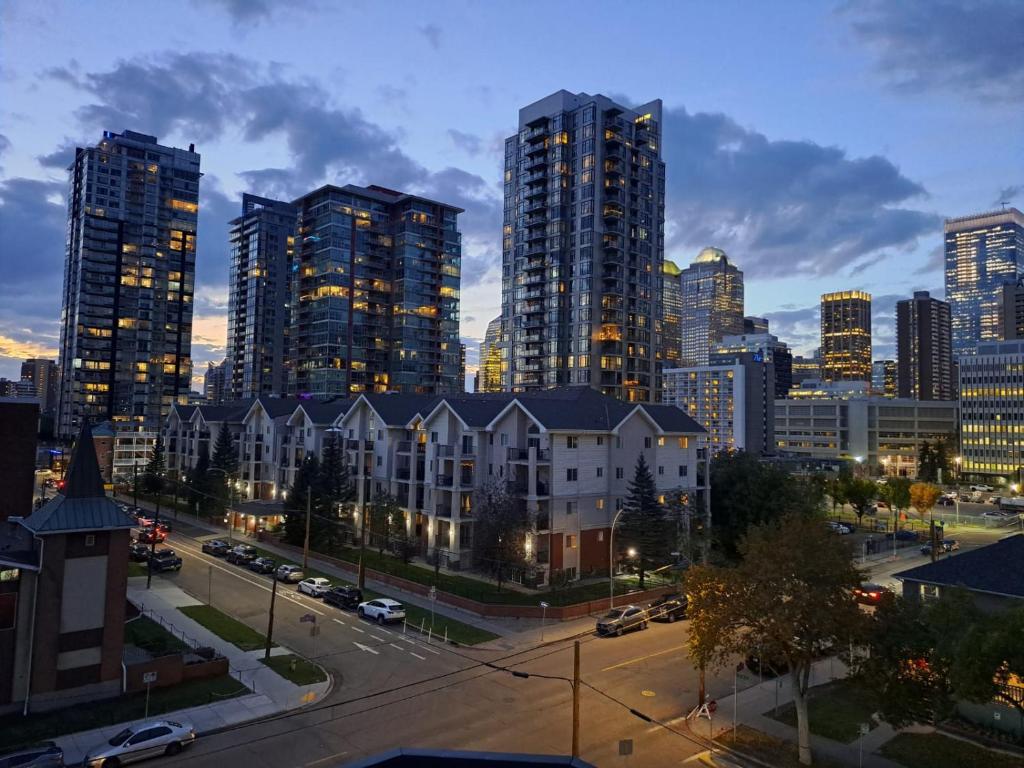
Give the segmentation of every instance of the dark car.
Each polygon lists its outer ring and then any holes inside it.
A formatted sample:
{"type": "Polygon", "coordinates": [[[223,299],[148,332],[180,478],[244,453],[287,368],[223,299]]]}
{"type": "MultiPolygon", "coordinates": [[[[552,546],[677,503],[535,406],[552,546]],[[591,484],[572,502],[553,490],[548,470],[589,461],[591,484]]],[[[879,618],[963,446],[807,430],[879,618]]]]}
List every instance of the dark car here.
{"type": "Polygon", "coordinates": [[[355,610],[363,600],[363,594],[356,586],[336,586],[324,592],[322,596],[324,603],[340,608],[351,610],[355,610]]]}
{"type": "Polygon", "coordinates": [[[270,574],[274,572],[276,568],[276,562],[270,558],[262,557],[257,557],[248,564],[249,569],[257,573],[266,574],[270,574]]]}
{"type": "Polygon", "coordinates": [[[763,658],[757,653],[746,656],[745,665],[749,671],[762,677],[776,677],[786,674],[789,670],[788,663],[781,659],[773,659],[763,658]]]}
{"type": "Polygon", "coordinates": [[[906,529],[901,529],[896,531],[894,535],[896,540],[901,541],[917,541],[919,537],[918,533],[912,530],[906,529]]]}
{"type": "Polygon", "coordinates": [[[255,548],[248,545],[238,545],[227,552],[226,558],[228,562],[238,565],[246,565],[257,557],[257,552],[255,548]]]}
{"type": "Polygon", "coordinates": [[[24,747],[0,754],[0,768],[61,768],[65,765],[62,748],[52,741],[48,741],[28,747],[24,747]]]}
{"type": "Polygon", "coordinates": [[[138,541],[150,544],[163,542],[167,536],[166,532],[154,527],[149,527],[141,531],[138,536],[138,541]]]}
{"type": "Polygon", "coordinates": [[[153,570],[158,572],[171,571],[180,571],[183,562],[181,557],[176,554],[174,550],[170,549],[161,549],[153,553],[150,558],[153,570]]]}
{"type": "Polygon", "coordinates": [[[161,519],[155,523],[155,527],[164,532],[168,534],[172,532],[172,525],[170,521],[165,520],[161,519]]]}
{"type": "Polygon", "coordinates": [[[646,629],[648,622],[646,609],[633,605],[618,608],[614,608],[597,621],[596,628],[598,635],[612,635],[621,636],[624,632],[636,629],[646,629]]]}
{"type": "Polygon", "coordinates": [[[201,548],[202,552],[219,557],[226,555],[229,549],[228,544],[222,540],[216,539],[202,542],[201,548]]]}
{"type": "Polygon", "coordinates": [[[875,583],[863,583],[853,590],[854,597],[857,602],[864,605],[876,606],[881,603],[885,596],[893,592],[886,587],[875,583]]]}
{"type": "Polygon", "coordinates": [[[673,622],[677,620],[685,618],[686,610],[688,601],[686,596],[681,594],[669,594],[661,597],[652,602],[648,609],[648,615],[651,620],[673,622]]]}
{"type": "MultiPolygon", "coordinates": [[[[960,549],[960,544],[958,540],[952,539],[943,539],[938,545],[938,551],[941,553],[950,553],[960,549]]],[[[930,542],[928,542],[919,549],[922,555],[931,555],[932,546],[930,542]]]]}
{"type": "Polygon", "coordinates": [[[134,542],[130,545],[129,554],[129,559],[134,562],[144,562],[148,560],[150,552],[150,545],[139,542],[134,542]]]}

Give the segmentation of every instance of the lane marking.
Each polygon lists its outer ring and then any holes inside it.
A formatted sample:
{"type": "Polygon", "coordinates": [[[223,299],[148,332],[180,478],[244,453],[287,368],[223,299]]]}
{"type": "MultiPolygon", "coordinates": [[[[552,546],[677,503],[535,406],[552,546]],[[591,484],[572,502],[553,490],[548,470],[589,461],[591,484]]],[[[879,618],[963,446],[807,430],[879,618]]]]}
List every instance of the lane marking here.
{"type": "Polygon", "coordinates": [[[335,618],[332,620],[342,626],[347,626],[347,624],[339,619],[335,618]]]}
{"type": "Polygon", "coordinates": [[[311,768],[315,766],[331,760],[334,760],[340,757],[347,755],[348,754],[347,750],[330,755],[326,757],[315,760],[305,764],[305,768],[311,768]]]}
{"type": "Polygon", "coordinates": [[[410,651],[409,650],[410,655],[415,657],[421,660],[426,660],[426,658],[414,652],[410,651]]]}
{"type": "Polygon", "coordinates": [[[630,665],[638,662],[686,648],[686,644],[673,647],[624,661],[601,669],[601,672],[609,671],[630,665]]]}
{"type": "Polygon", "coordinates": [[[374,655],[379,655],[378,651],[366,645],[353,641],[353,644],[363,651],[371,653],[374,655]]]}
{"type": "Polygon", "coordinates": [[[379,642],[384,642],[384,638],[382,638],[378,636],[371,633],[369,636],[373,639],[379,642]]]}
{"type": "Polygon", "coordinates": [[[365,634],[365,631],[360,628],[356,626],[352,626],[351,628],[356,631],[365,634]]]}
{"type": "Polygon", "coordinates": [[[390,647],[394,648],[400,651],[406,650],[402,647],[393,643],[389,643],[390,647]]]}
{"type": "Polygon", "coordinates": [[[383,633],[388,635],[392,635],[392,632],[391,632],[383,627],[379,627],[377,631],[383,632],[383,633]]]}

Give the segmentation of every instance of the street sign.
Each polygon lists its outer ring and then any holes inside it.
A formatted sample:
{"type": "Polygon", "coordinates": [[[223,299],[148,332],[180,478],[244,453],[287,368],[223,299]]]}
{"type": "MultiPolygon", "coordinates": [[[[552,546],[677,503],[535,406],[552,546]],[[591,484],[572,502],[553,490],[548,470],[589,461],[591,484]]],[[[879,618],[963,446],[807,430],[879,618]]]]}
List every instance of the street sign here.
{"type": "Polygon", "coordinates": [[[436,601],[437,593],[436,586],[431,586],[428,594],[431,601],[436,601]]]}
{"type": "Polygon", "coordinates": [[[308,613],[300,617],[299,622],[304,623],[308,622],[311,623],[316,624],[316,614],[308,613]]]}
{"type": "Polygon", "coordinates": [[[543,608],[545,609],[549,607],[549,604],[546,602],[541,601],[539,605],[543,608]]]}
{"type": "Polygon", "coordinates": [[[624,739],[619,741],[618,745],[619,749],[619,756],[628,756],[633,754],[633,739],[624,739]]]}
{"type": "Polygon", "coordinates": [[[870,731],[870,723],[860,723],[860,735],[867,735],[870,731]]]}
{"type": "Polygon", "coordinates": [[[156,682],[158,678],[158,673],[155,671],[148,672],[143,672],[143,682],[148,685],[156,682]]]}
{"type": "Polygon", "coordinates": [[[314,623],[310,628],[310,637],[317,637],[320,633],[321,629],[318,625],[314,623]]]}

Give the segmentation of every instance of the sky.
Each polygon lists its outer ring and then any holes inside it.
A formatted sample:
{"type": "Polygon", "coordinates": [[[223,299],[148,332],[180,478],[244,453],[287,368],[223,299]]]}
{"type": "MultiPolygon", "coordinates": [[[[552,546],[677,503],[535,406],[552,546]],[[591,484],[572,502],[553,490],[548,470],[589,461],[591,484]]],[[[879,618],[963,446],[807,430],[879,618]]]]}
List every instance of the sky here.
{"type": "Polygon", "coordinates": [[[560,89],[608,96],[628,105],[664,100],[663,150],[667,168],[666,257],[685,267],[705,245],[721,246],[745,273],[746,314],[769,317],[773,332],[803,354],[818,346],[818,299],[822,292],[855,288],[873,293],[874,358],[894,356],[894,304],[917,289],[943,296],[942,219],[1024,202],[1024,7],[1018,0],[864,0],[857,2],[569,2],[550,0],[347,3],[322,0],[67,1],[5,0],[0,6],[0,377],[18,378],[22,358],[57,355],[66,218],[67,167],[76,146],[96,144],[104,131],[136,130],[180,148],[194,142],[202,160],[193,351],[195,389],[208,362],[225,356],[228,259],[227,222],[239,214],[243,191],[291,199],[324,183],[378,184],[434,197],[464,208],[461,329],[472,374],[486,325],[500,310],[501,167],[503,138],[516,132],[519,108],[560,89]]]}

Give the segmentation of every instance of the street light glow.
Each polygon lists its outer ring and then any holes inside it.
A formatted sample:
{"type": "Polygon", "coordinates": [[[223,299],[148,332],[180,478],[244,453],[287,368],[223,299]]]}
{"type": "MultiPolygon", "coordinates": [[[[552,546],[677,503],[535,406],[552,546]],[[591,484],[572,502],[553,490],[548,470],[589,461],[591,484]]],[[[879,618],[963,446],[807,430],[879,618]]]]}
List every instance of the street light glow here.
{"type": "Polygon", "coordinates": [[[627,553],[628,557],[633,558],[637,557],[637,551],[635,548],[631,547],[627,549],[627,553]]]}

